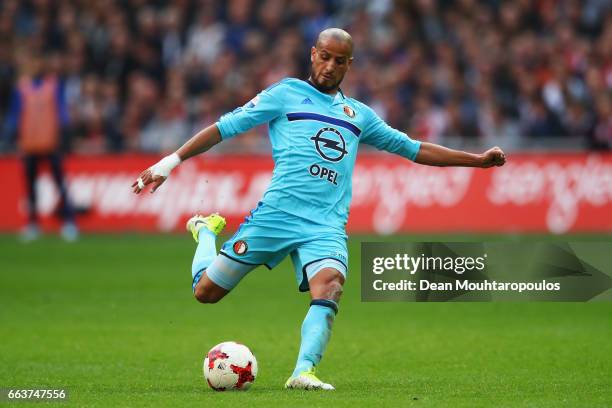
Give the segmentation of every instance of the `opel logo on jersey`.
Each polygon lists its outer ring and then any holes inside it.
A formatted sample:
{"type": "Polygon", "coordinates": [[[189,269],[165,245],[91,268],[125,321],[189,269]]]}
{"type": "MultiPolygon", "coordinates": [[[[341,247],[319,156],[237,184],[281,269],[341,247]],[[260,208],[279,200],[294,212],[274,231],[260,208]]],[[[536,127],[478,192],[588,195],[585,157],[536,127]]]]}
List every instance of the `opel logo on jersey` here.
{"type": "Polygon", "coordinates": [[[311,138],[315,143],[316,149],[320,156],[326,160],[334,162],[338,162],[348,153],[346,150],[346,142],[339,131],[330,127],[320,129],[317,134],[311,138]]]}

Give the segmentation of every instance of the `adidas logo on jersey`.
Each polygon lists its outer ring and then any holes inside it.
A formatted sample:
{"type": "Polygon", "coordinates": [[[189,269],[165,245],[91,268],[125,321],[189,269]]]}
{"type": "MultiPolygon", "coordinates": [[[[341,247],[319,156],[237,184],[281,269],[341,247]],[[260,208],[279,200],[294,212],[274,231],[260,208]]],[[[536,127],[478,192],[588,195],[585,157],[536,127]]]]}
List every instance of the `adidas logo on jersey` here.
{"type": "Polygon", "coordinates": [[[302,104],[308,104],[313,105],[313,103],[310,99],[309,97],[305,98],[301,103],[302,104]]]}

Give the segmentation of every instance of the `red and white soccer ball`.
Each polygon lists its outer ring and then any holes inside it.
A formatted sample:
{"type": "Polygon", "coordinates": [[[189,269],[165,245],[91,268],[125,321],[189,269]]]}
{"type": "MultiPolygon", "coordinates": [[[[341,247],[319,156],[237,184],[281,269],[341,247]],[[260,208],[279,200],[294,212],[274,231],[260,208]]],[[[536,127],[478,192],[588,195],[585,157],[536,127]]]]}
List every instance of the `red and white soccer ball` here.
{"type": "Polygon", "coordinates": [[[234,342],[223,342],[213,347],[208,353],[204,361],[203,369],[204,377],[212,389],[217,391],[236,390],[247,390],[255,380],[258,370],[256,358],[247,346],[234,342]]]}

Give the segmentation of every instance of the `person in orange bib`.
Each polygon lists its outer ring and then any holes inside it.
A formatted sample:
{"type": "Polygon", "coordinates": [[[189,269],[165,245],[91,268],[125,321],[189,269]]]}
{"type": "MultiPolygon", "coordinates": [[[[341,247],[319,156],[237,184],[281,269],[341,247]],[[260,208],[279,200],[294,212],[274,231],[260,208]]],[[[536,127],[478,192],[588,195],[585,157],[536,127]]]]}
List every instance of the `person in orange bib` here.
{"type": "Polygon", "coordinates": [[[11,104],[7,120],[7,133],[17,136],[17,147],[23,158],[28,194],[28,223],[22,233],[22,238],[28,242],[41,236],[37,211],[37,200],[35,184],[40,165],[44,160],[49,162],[53,178],[59,190],[61,201],[60,211],[63,221],[61,236],[70,242],[78,238],[78,230],[74,221],[74,212],[67,194],[61,155],[61,134],[68,121],[67,109],[64,96],[63,85],[57,76],[45,73],[43,57],[33,54],[24,59],[23,73],[17,81],[12,97],[11,104]]]}

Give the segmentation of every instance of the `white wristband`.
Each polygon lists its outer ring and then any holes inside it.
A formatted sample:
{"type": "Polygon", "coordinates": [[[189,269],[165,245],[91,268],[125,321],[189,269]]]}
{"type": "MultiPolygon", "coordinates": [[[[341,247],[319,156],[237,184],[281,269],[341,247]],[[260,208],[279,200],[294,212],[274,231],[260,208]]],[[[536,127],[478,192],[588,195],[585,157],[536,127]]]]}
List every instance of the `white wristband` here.
{"type": "Polygon", "coordinates": [[[151,172],[153,176],[162,176],[167,178],[172,170],[179,164],[181,163],[181,160],[177,153],[172,154],[167,156],[151,167],[151,172]]]}

